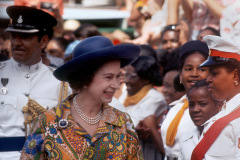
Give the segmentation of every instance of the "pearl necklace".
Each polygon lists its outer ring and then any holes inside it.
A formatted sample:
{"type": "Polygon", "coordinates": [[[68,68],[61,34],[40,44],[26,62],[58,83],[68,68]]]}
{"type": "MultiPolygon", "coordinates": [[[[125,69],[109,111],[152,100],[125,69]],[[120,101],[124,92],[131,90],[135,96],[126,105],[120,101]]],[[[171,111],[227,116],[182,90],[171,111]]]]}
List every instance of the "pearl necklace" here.
{"type": "Polygon", "coordinates": [[[76,100],[76,95],[73,99],[73,101],[74,107],[77,112],[82,120],[83,120],[87,123],[91,125],[93,125],[99,122],[102,117],[102,111],[101,109],[97,116],[92,118],[85,115],[80,108],[76,100]]]}

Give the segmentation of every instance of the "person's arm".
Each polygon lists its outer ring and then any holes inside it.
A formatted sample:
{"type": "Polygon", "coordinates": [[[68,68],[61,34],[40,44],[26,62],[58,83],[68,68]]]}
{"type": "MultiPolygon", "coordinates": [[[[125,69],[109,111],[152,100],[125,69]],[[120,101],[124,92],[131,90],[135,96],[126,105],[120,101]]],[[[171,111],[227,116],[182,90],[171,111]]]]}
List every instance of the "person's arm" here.
{"type": "Polygon", "coordinates": [[[152,116],[149,116],[143,120],[144,125],[150,129],[150,133],[151,133],[150,135],[159,153],[164,156],[165,154],[162,138],[160,132],[159,133],[158,128],[157,121],[155,115],[150,115],[152,116]]]}
{"type": "Polygon", "coordinates": [[[188,24],[184,21],[182,20],[176,28],[176,29],[179,33],[179,42],[181,46],[187,42],[189,41],[190,34],[189,29],[189,28],[188,24]]]}
{"type": "Polygon", "coordinates": [[[125,0],[126,9],[127,11],[131,11],[131,9],[133,5],[134,1],[132,0],[125,0]]]}
{"type": "Polygon", "coordinates": [[[161,134],[156,128],[151,128],[151,136],[156,147],[159,153],[163,156],[165,156],[165,152],[162,139],[161,134]]]}
{"type": "Polygon", "coordinates": [[[135,129],[138,135],[139,139],[143,140],[148,138],[151,134],[150,128],[146,127],[143,122],[143,120],[141,120],[138,125],[137,125],[135,129]]]}
{"type": "Polygon", "coordinates": [[[33,129],[29,135],[28,136],[25,143],[22,151],[21,154],[20,160],[36,160],[34,159],[44,160],[46,156],[46,152],[44,150],[44,145],[45,131],[44,126],[41,120],[45,118],[42,117],[45,115],[40,115],[35,121],[33,125],[33,129]]]}
{"type": "Polygon", "coordinates": [[[176,24],[178,23],[179,15],[179,10],[180,0],[168,0],[168,14],[167,21],[167,25],[176,24]]]}
{"type": "Polygon", "coordinates": [[[134,2],[134,4],[132,6],[130,17],[128,19],[128,25],[132,26],[134,24],[131,24],[136,22],[134,21],[136,21],[143,16],[142,15],[141,13],[136,6],[136,2],[134,2]]]}
{"type": "Polygon", "coordinates": [[[225,8],[214,1],[216,0],[203,0],[206,4],[211,13],[217,18],[220,19],[222,14],[222,12],[224,9],[225,8]]]}
{"type": "Polygon", "coordinates": [[[63,34],[63,20],[62,15],[61,15],[63,11],[61,11],[62,7],[61,6],[60,7],[61,3],[57,4],[59,3],[54,3],[52,7],[53,11],[53,13],[57,21],[57,24],[54,28],[54,36],[57,37],[61,37],[63,34]]]}
{"type": "Polygon", "coordinates": [[[193,0],[181,0],[181,2],[184,12],[184,14],[187,20],[190,22],[192,21],[192,17],[193,7],[193,0]]]}

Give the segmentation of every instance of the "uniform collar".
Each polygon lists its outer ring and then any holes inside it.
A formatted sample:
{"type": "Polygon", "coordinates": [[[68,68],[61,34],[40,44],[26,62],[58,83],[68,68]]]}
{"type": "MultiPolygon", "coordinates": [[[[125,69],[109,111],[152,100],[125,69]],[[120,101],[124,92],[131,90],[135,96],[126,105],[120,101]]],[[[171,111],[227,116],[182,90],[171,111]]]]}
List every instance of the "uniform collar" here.
{"type": "Polygon", "coordinates": [[[182,96],[179,100],[173,101],[173,102],[168,105],[170,106],[174,106],[179,103],[184,103],[184,99],[186,98],[186,94],[182,96]]]}
{"type": "Polygon", "coordinates": [[[227,102],[226,103],[226,110],[225,108],[226,112],[226,115],[230,113],[239,107],[240,103],[240,93],[237,94],[231,99],[227,102]]]}
{"type": "Polygon", "coordinates": [[[29,66],[27,66],[23,64],[16,62],[12,57],[11,60],[13,63],[13,64],[15,67],[16,68],[19,70],[24,71],[22,72],[32,73],[37,72],[39,69],[40,71],[40,69],[42,65],[42,60],[39,62],[33,65],[29,66]]]}
{"type": "Polygon", "coordinates": [[[183,142],[188,141],[190,139],[194,139],[195,141],[199,141],[198,140],[200,136],[200,134],[198,129],[195,125],[194,129],[191,130],[191,132],[187,132],[183,134],[181,138],[183,142]]]}
{"type": "Polygon", "coordinates": [[[220,112],[214,116],[212,117],[203,124],[201,125],[204,126],[205,126],[212,121],[213,122],[214,122],[220,118],[226,115],[227,115],[239,107],[240,103],[240,93],[236,95],[231,99],[227,102],[224,102],[224,104],[220,112]]]}

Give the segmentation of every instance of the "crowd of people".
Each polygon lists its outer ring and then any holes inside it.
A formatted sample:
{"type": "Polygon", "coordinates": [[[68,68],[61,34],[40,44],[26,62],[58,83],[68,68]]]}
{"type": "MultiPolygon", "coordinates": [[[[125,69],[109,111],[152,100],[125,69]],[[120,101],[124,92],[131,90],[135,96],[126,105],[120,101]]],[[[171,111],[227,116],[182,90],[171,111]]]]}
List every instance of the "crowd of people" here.
{"type": "Polygon", "coordinates": [[[129,26],[135,27],[135,35],[131,37],[119,29],[111,33],[101,33],[96,25],[89,23],[81,23],[77,20],[62,20],[62,14],[63,4],[56,1],[52,11],[41,10],[39,4],[19,4],[23,1],[16,1],[15,5],[7,7],[6,11],[11,21],[7,28],[1,29],[0,46],[0,160],[9,159],[13,160],[44,159],[111,159],[180,160],[236,160],[240,158],[240,54],[238,14],[240,6],[240,0],[137,0],[131,2],[131,14],[128,20],[129,26]]]}

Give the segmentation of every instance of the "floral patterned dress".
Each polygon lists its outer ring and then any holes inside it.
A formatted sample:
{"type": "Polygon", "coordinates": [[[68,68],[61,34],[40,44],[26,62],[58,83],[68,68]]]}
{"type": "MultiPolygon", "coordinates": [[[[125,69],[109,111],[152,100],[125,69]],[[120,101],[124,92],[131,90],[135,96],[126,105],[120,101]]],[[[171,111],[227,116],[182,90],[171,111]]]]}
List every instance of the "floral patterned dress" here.
{"type": "Polygon", "coordinates": [[[75,122],[70,112],[70,104],[69,100],[75,95],[71,95],[57,107],[39,116],[35,123],[30,135],[27,138],[21,155],[21,159],[32,159],[36,160],[43,159],[61,159],[65,160],[86,159],[96,160],[115,159],[129,159],[134,160],[143,159],[142,151],[140,145],[139,140],[133,126],[132,120],[129,115],[107,105],[103,106],[103,115],[98,125],[98,127],[93,137],[88,134],[85,129],[75,122]]]}

